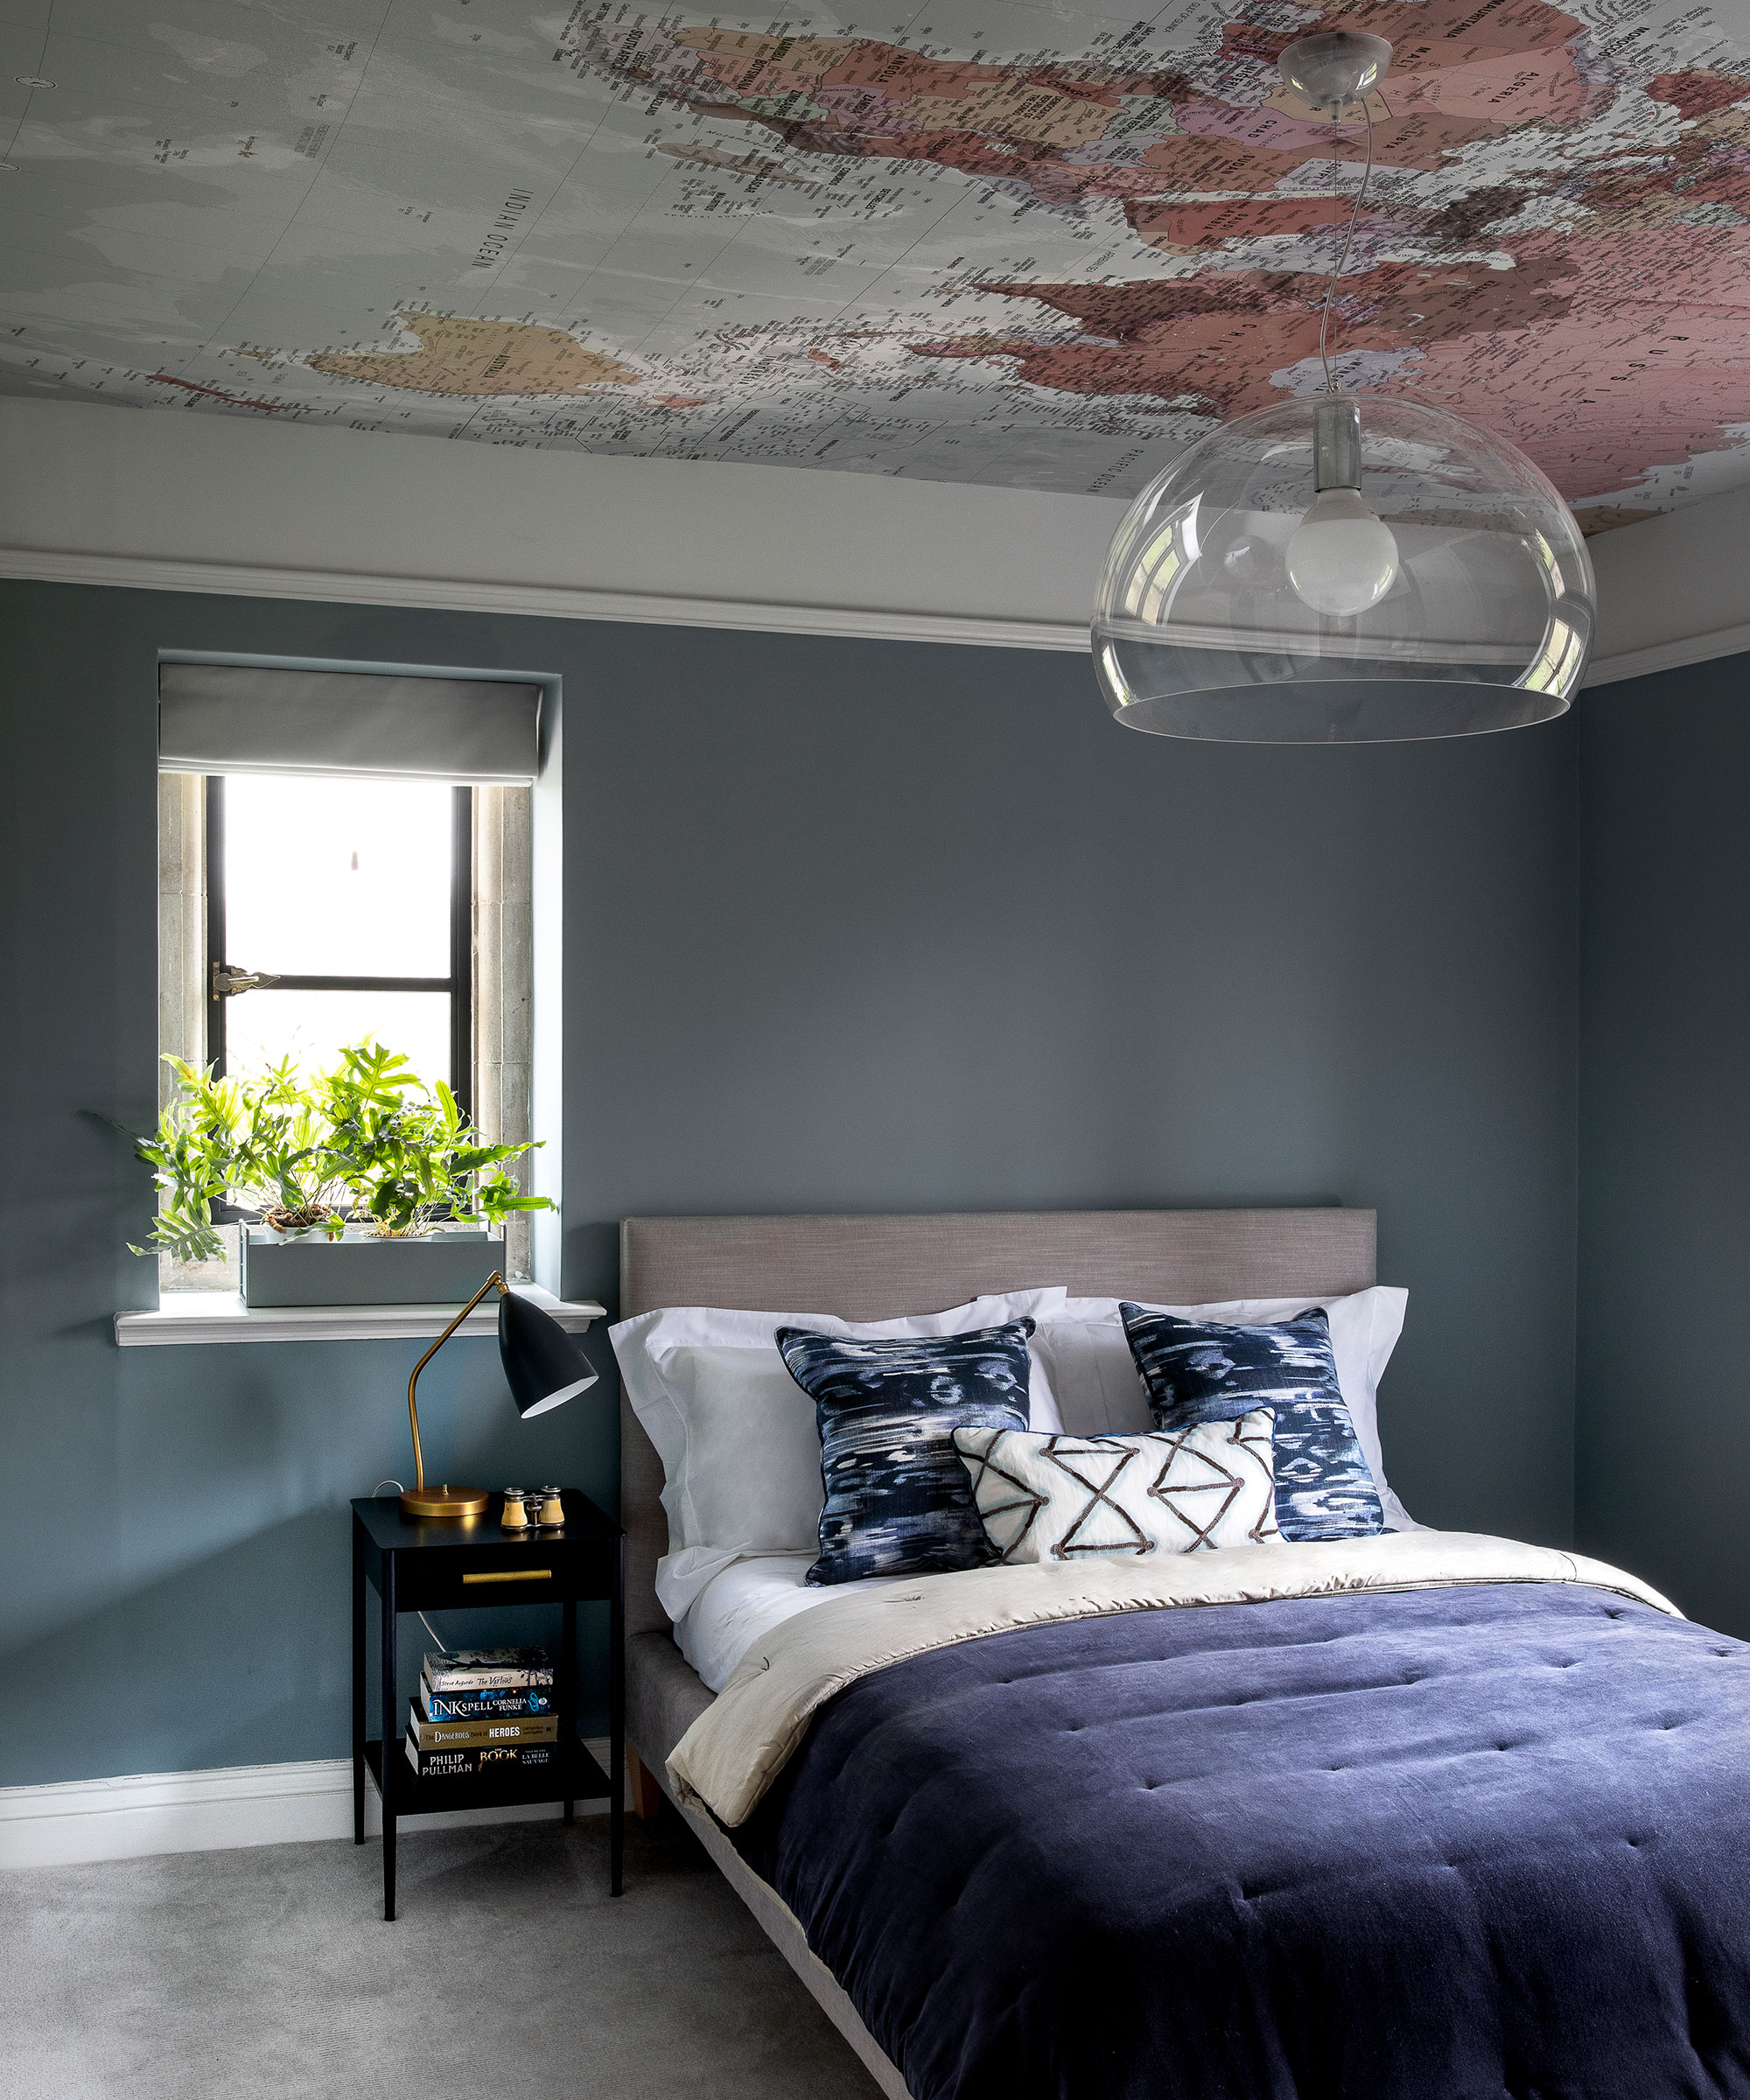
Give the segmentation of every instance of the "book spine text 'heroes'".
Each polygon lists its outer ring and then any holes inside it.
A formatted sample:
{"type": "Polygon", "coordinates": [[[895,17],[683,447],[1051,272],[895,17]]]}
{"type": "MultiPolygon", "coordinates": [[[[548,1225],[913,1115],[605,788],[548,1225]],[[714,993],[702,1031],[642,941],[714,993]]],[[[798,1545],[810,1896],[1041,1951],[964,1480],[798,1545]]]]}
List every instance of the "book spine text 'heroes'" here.
{"type": "Polygon", "coordinates": [[[411,1738],[422,1752],[435,1748],[472,1746],[501,1743],[530,1743],[556,1740],[558,1730],[556,1716],[473,1719],[461,1723],[425,1718],[416,1705],[410,1709],[410,1726],[411,1738]]]}

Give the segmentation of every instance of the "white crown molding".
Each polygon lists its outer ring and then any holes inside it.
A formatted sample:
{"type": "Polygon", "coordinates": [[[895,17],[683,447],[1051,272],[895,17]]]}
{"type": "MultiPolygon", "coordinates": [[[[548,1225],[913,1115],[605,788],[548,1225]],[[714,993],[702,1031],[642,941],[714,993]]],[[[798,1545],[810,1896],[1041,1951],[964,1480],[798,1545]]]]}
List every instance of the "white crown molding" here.
{"type": "Polygon", "coordinates": [[[976,616],[753,602],[466,579],[434,579],[32,549],[0,549],[0,578],[110,587],[514,614],[836,637],[1088,652],[1089,633],[1082,626],[976,616]]]}
{"type": "MultiPolygon", "coordinates": [[[[425,579],[37,550],[0,549],[0,578],[122,588],[443,609],[850,638],[1088,653],[1088,629],[1064,623],[794,605],[760,604],[485,581],[425,579]]],[[[1750,651],[1750,622],[1644,647],[1592,656],[1583,683],[1589,689],[1750,651]]]]}
{"type": "MultiPolygon", "coordinates": [[[[250,1308],[236,1292],[192,1292],[166,1294],[158,1310],[118,1312],[114,1320],[117,1345],[122,1348],[298,1341],[424,1339],[440,1334],[454,1316],[456,1306],[432,1304],[250,1308]]],[[[516,1291],[570,1333],[583,1333],[606,1311],[594,1301],[562,1301],[538,1284],[517,1284],[516,1291]]],[[[475,1307],[458,1331],[466,1336],[496,1333],[498,1315],[495,1303],[475,1307]]]]}
{"type": "MultiPolygon", "coordinates": [[[[122,588],[710,627],[780,634],[1088,653],[1088,628],[1063,623],[794,605],[761,604],[482,581],[424,579],[36,550],[0,549],[0,578],[122,588]]],[[[1586,689],[1750,652],[1750,624],[1740,624],[1637,648],[1592,656],[1583,683],[1586,689]]]]}
{"type": "MultiPolygon", "coordinates": [[[[0,1789],[0,1869],[60,1866],[174,1852],[350,1838],[353,1830],[352,1761],[341,1759],[125,1776],[0,1789]]],[[[448,1811],[402,1821],[401,1834],[482,1824],[559,1818],[563,1809],[557,1802],[489,1810],[448,1811]]],[[[367,1782],[366,1835],[381,1836],[380,1807],[374,1788],[367,1782]]],[[[610,1748],[605,1739],[585,1743],[605,1768],[610,1748]]],[[[579,1814],[606,1812],[585,1802],[579,1814]]]]}
{"type": "MultiPolygon", "coordinates": [[[[80,585],[811,636],[1084,653],[1098,576],[1125,505],[1118,500],[817,470],[564,453],[406,437],[264,425],[247,418],[0,399],[0,577],[80,585]]],[[[1750,486],[1705,498],[1601,536],[1591,543],[1601,615],[1587,685],[1612,684],[1750,649],[1750,577],[1735,555],[1750,527],[1750,486]]]]}
{"type": "Polygon", "coordinates": [[[1648,676],[1750,651],[1750,624],[1742,624],[1593,658],[1583,684],[1589,688],[1648,676]]]}

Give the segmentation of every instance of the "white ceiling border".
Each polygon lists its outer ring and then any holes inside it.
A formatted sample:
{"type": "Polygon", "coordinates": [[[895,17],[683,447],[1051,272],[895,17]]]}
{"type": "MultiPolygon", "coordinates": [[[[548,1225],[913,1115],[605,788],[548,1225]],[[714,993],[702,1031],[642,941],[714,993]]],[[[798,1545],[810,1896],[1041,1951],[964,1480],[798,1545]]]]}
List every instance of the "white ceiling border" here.
{"type": "MultiPolygon", "coordinates": [[[[1086,654],[1096,579],[1125,507],[1122,500],[785,467],[612,457],[259,424],[242,417],[0,398],[0,577],[96,586],[814,636],[1086,654]]],[[[1750,651],[1750,572],[1738,554],[1750,531],[1750,486],[1608,532],[1592,542],[1601,620],[1587,685],[1620,682],[1750,651]]]]}
{"type": "Polygon", "coordinates": [[[123,588],[716,628],[839,638],[911,641],[1087,653],[1091,644],[1086,626],[978,616],[741,601],[487,580],[420,578],[36,549],[0,549],[0,578],[123,588]]]}
{"type": "MultiPolygon", "coordinates": [[[[1087,654],[1090,645],[1086,626],[977,616],[729,600],[475,579],[430,579],[108,554],[0,548],[0,578],[107,587],[691,626],[843,639],[893,640],[1087,654]]],[[[1584,683],[1589,689],[1750,652],[1750,622],[1640,648],[1593,655],[1584,683]]]]}
{"type": "Polygon", "coordinates": [[[1741,624],[1660,643],[1592,658],[1584,684],[1587,688],[1628,680],[1750,652],[1750,624],[1741,624]]]}

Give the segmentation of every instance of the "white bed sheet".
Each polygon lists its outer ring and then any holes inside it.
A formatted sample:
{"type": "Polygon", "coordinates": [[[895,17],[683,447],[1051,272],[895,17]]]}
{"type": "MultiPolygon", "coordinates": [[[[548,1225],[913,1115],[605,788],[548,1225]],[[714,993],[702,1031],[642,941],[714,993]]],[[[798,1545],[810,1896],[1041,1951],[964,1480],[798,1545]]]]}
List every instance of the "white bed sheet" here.
{"type": "Polygon", "coordinates": [[[743,1655],[757,1640],[783,1620],[836,1596],[883,1588],[908,1579],[905,1576],[874,1577],[825,1586],[808,1587],[803,1580],[816,1555],[771,1555],[739,1559],[712,1578],[676,1625],[674,1636],[684,1656],[712,1693],[720,1692],[743,1655]]]}

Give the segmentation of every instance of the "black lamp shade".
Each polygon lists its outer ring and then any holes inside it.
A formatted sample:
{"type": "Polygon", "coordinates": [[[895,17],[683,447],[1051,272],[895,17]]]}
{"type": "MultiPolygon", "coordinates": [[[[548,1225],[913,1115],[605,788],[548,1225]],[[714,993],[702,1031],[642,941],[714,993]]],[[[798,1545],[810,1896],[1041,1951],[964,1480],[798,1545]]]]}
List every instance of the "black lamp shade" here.
{"type": "Polygon", "coordinates": [[[499,1340],[504,1372],[518,1411],[526,1419],[556,1408],[597,1382],[597,1376],[572,1338],[554,1320],[527,1299],[509,1291],[499,1300],[499,1340]]]}

